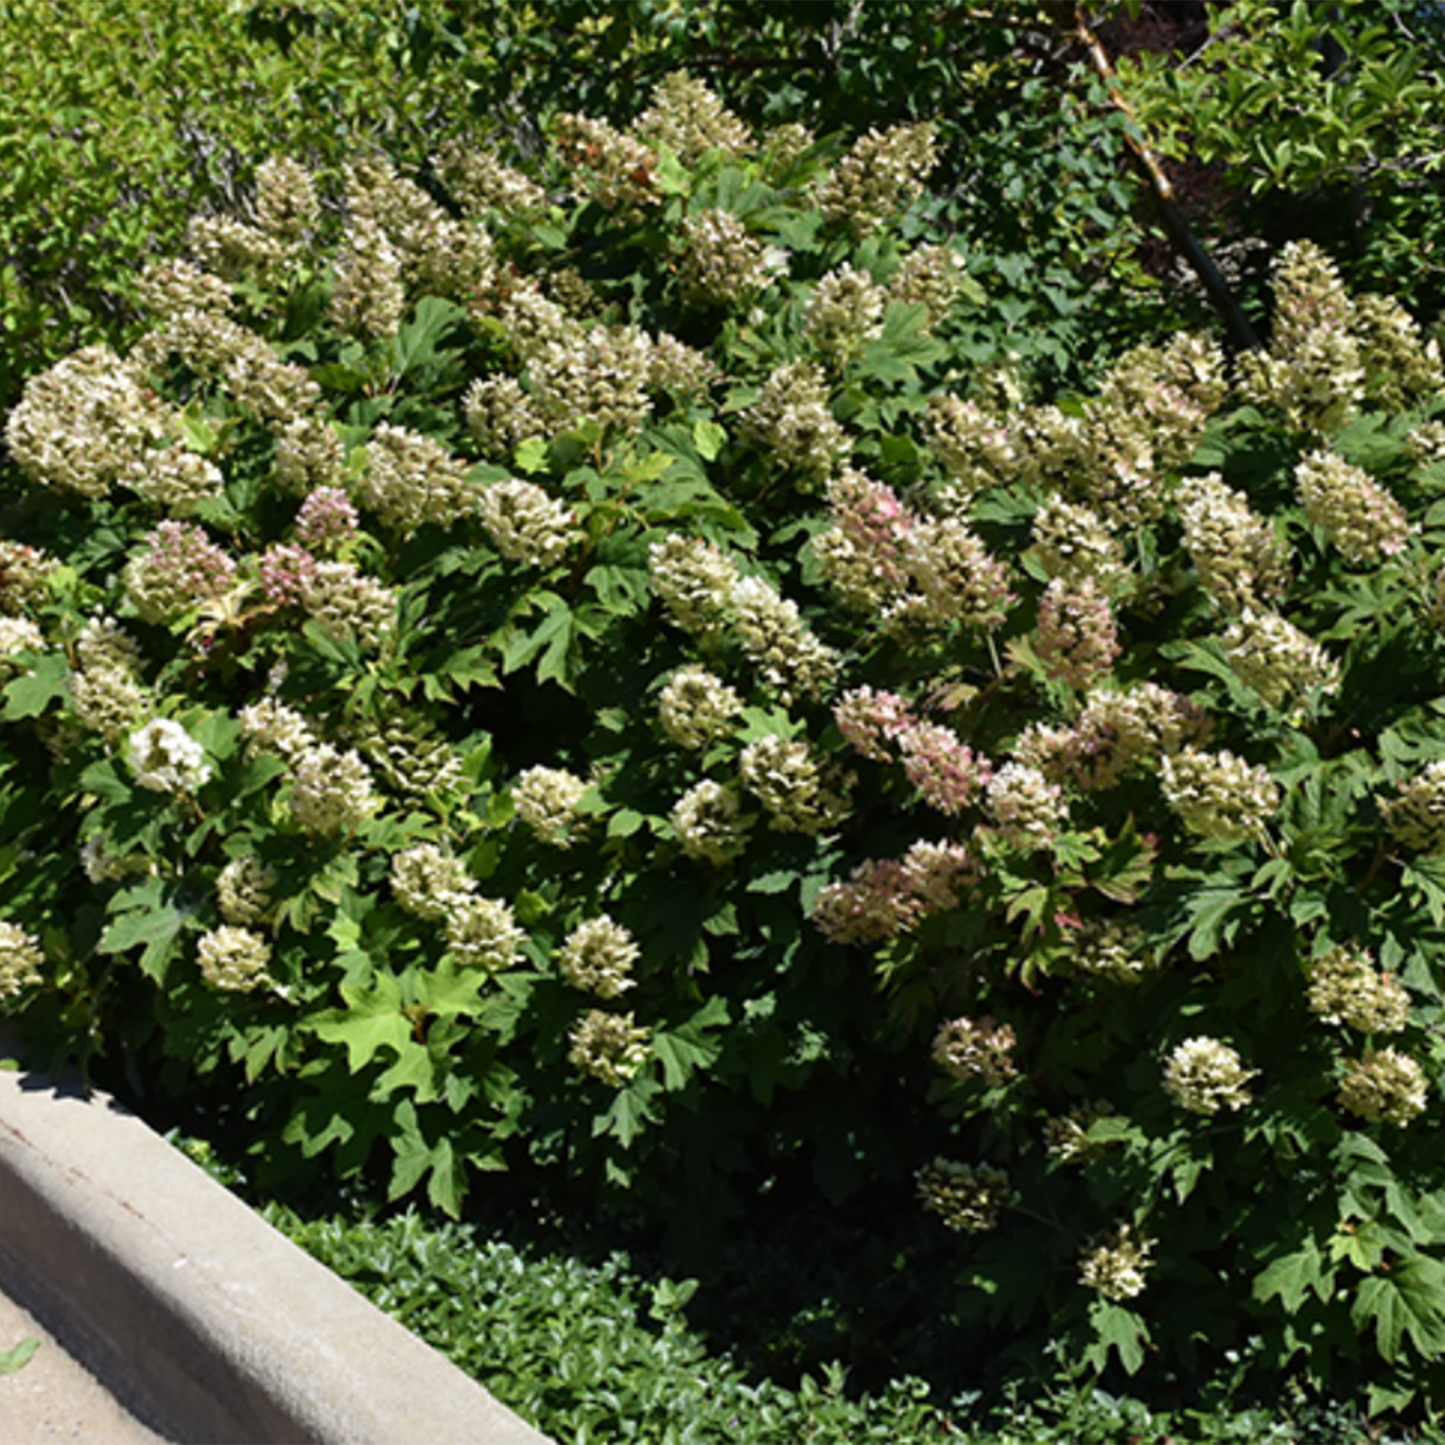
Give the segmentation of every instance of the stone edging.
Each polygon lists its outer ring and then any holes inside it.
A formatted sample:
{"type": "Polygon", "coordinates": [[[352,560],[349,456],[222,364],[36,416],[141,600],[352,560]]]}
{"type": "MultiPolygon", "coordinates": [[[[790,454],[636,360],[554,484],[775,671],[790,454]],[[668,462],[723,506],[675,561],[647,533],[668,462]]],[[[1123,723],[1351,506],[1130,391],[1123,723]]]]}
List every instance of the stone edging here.
{"type": "MultiPolygon", "coordinates": [[[[40,1074],[0,1069],[0,1277],[10,1292],[139,1419],[171,1440],[192,1445],[300,1445],[550,1445],[546,1437],[524,1423],[459,1369],[375,1308],[351,1287],[286,1239],[131,1113],[100,1092],[87,1096],[40,1074]]],[[[0,1058],[14,1057],[0,1037],[0,1058]]]]}

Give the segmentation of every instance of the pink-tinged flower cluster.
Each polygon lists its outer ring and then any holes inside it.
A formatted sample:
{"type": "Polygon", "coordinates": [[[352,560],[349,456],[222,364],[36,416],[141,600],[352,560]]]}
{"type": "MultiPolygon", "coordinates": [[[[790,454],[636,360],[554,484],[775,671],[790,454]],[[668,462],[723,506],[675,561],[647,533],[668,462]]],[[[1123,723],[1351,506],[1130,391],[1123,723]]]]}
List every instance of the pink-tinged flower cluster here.
{"type": "Polygon", "coordinates": [[[175,520],[160,523],[145,539],[146,550],[132,558],[125,571],[125,590],[132,605],[145,621],[164,624],[178,617],[203,600],[220,596],[232,588],[236,579],[236,564],[221,548],[210,542],[201,527],[175,520]]]}
{"type": "Polygon", "coordinates": [[[969,748],[952,729],[938,724],[917,723],[899,735],[898,744],[906,774],[926,805],[948,816],[957,816],[973,803],[981,790],[988,785],[992,771],[989,761],[969,748]]]}
{"type": "Polygon", "coordinates": [[[268,549],[260,558],[258,566],[260,584],[267,601],[275,607],[299,606],[304,603],[308,590],[315,580],[317,563],[315,557],[303,547],[295,544],[279,544],[268,549]]]}
{"type": "Polygon", "coordinates": [[[846,692],[834,705],[833,716],[845,740],[861,755],[876,761],[887,762],[892,760],[891,745],[904,733],[916,726],[917,721],[905,700],[893,693],[862,686],[846,692]]]}
{"type": "Polygon", "coordinates": [[[907,589],[910,575],[905,554],[907,538],[914,521],[891,488],[857,471],[849,470],[828,483],[827,496],[834,525],[813,540],[813,552],[823,577],[845,606],[857,612],[875,612],[900,598],[907,589]]]}
{"type": "Polygon", "coordinates": [[[319,551],[340,546],[354,537],[358,529],[358,513],[346,492],[339,488],[322,486],[315,489],[306,496],[298,512],[295,525],[296,538],[306,548],[319,551]]]}
{"type": "Polygon", "coordinates": [[[854,868],[847,882],[832,884],[820,891],[811,910],[812,920],[831,941],[846,944],[873,945],[915,927],[924,917],[957,907],[977,879],[977,865],[961,844],[919,841],[900,859],[867,860],[854,868]]]}
{"type": "Polygon", "coordinates": [[[1058,577],[1048,585],[1040,603],[1038,620],[1033,639],[1034,650],[1048,675],[1077,689],[1084,691],[1107,676],[1119,650],[1116,622],[1106,594],[1094,579],[1086,576],[1070,583],[1058,577]]]}

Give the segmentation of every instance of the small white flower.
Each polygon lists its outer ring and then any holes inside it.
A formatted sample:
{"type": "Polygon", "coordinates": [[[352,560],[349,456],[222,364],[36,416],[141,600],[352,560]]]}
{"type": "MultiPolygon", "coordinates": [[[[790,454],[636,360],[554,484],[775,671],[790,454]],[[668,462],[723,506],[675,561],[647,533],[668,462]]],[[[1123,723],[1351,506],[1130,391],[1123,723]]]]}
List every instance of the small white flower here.
{"type": "Polygon", "coordinates": [[[154,719],[131,735],[129,742],[129,758],[139,785],[151,790],[176,794],[194,792],[210,778],[211,770],[205,759],[204,750],[178,723],[165,719],[154,719]]]}

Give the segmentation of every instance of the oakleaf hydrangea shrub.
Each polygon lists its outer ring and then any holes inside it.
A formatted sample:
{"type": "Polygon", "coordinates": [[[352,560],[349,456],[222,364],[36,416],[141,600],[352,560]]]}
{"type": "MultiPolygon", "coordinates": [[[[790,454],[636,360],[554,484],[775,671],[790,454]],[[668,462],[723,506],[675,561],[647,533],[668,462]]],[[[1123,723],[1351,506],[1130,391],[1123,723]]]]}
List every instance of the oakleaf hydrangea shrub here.
{"type": "Polygon", "coordinates": [[[1439,983],[1445,925],[1444,420],[1440,355],[1390,302],[1349,297],[1323,255],[1301,243],[1280,256],[1272,348],[1233,367],[1208,339],[1182,334],[1131,351],[1086,395],[1036,401],[1010,373],[960,369],[949,336],[976,303],[963,258],[919,219],[935,142],[926,124],[871,133],[840,149],[793,128],[753,135],[696,81],[672,76],[630,129],[563,114],[530,174],[483,145],[448,144],[419,180],[358,157],[332,197],[292,162],[267,162],[248,222],[198,228],[192,254],[146,276],[152,328],[126,357],[93,346],[32,379],[5,427],[17,481],[0,541],[5,837],[0,1002],[35,1037],[119,1053],[146,1088],[212,1087],[244,1116],[263,1170],[322,1163],[455,1211],[475,1174],[525,1159],[587,1185],[594,1197],[702,1236],[769,1181],[811,1173],[816,1210],[868,1188],[913,1197],[958,1251],[959,1317],[999,1349],[1062,1338],[1092,1364],[1196,1361],[1246,1343],[1321,1380],[1362,1363],[1382,1404],[1434,1390],[1445,1343],[1439,983]],[[313,231],[325,205],[344,216],[337,247],[313,231]]]}

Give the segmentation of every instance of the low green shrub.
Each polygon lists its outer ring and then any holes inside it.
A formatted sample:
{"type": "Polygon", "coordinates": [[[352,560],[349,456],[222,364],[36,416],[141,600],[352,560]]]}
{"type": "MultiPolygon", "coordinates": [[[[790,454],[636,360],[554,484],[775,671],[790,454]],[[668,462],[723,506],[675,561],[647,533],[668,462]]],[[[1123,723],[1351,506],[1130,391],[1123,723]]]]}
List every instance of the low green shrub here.
{"type": "Polygon", "coordinates": [[[536,177],[465,146],[438,152],[435,195],[371,157],[348,167],[339,252],[318,239],[319,197],[294,162],[261,167],[250,220],[198,227],[197,260],[150,270],[138,288],[156,322],[126,358],[90,347],[31,380],[6,429],[20,481],[6,502],[1,992],[33,1038],[119,1051],[137,1085],[178,1092],[209,1084],[243,1120],[273,1179],[319,1162],[456,1212],[471,1176],[524,1157],[704,1252],[763,1189],[808,1171],[817,1210],[873,1187],[918,1196],[958,1238],[959,1319],[1002,1355],[1032,1360],[1050,1338],[1091,1368],[1200,1370],[1254,1338],[1259,1366],[1344,1390],[1363,1378],[1377,1410],[1437,1395],[1445,1343],[1438,1094],[1445,738],[1440,718],[1440,357],[1392,302],[1348,295],[1322,254],[1302,245],[1281,257],[1271,353],[1242,358],[1233,379],[1212,342],[1184,334],[1127,353],[1093,393],[1038,404],[1006,366],[963,371],[952,345],[978,299],[953,248],[919,236],[934,138],[925,124],[866,134],[842,153],[790,127],[755,136],[696,81],[672,76],[626,132],[589,116],[558,116],[536,177]]]}

